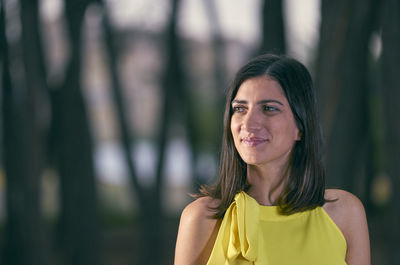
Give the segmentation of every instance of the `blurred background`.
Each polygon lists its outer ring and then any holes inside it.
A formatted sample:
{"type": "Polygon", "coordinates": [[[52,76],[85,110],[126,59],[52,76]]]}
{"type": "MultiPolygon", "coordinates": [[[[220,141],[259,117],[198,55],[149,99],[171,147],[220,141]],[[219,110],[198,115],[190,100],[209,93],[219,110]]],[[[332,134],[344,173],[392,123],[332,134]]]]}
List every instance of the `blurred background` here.
{"type": "Polygon", "coordinates": [[[357,195],[364,203],[369,223],[373,264],[400,265],[400,119],[400,78],[400,2],[396,0],[281,0],[151,0],[0,0],[0,74],[1,78],[0,157],[0,263],[7,265],[47,265],[70,264],[79,265],[172,264],[180,213],[200,184],[214,182],[217,173],[225,92],[238,68],[253,56],[266,52],[285,53],[301,61],[308,67],[314,78],[325,140],[325,157],[328,186],[345,189],[357,195]]]}

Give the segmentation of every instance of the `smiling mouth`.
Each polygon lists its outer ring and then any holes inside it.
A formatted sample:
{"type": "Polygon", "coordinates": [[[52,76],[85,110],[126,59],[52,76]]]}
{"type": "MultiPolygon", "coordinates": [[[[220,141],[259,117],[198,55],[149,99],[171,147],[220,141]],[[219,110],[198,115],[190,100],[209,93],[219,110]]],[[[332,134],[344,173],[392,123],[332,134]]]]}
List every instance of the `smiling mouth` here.
{"type": "Polygon", "coordinates": [[[247,146],[254,147],[267,141],[268,140],[264,138],[254,137],[246,137],[242,138],[242,143],[243,143],[247,146]]]}

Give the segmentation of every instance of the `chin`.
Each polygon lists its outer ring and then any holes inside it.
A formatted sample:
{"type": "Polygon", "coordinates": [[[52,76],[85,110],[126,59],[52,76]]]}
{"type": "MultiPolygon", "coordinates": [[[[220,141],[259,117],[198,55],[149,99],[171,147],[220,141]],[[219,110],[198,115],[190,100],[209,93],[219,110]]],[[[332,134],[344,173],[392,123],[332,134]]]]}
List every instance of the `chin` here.
{"type": "Polygon", "coordinates": [[[258,165],[263,164],[263,160],[258,157],[252,157],[254,156],[250,157],[249,156],[245,157],[242,157],[243,160],[246,164],[251,165],[258,165]]]}

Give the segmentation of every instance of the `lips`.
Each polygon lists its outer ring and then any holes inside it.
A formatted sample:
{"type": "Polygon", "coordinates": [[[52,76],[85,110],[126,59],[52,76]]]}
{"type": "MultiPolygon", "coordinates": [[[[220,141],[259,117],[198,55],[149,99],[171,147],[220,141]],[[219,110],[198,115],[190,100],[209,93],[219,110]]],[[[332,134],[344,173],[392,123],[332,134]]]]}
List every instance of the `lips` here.
{"type": "Polygon", "coordinates": [[[267,139],[258,137],[245,137],[241,139],[244,144],[251,147],[254,147],[267,141],[267,139]]]}

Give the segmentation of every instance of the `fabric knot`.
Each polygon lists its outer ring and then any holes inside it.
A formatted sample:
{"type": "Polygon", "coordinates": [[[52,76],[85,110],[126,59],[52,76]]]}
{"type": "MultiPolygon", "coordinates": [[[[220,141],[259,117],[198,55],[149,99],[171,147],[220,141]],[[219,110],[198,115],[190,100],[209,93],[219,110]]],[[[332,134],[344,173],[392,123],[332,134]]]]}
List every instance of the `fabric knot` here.
{"type": "Polygon", "coordinates": [[[241,192],[236,195],[234,200],[226,212],[224,218],[227,222],[226,228],[230,230],[226,239],[228,242],[226,252],[226,256],[229,261],[237,259],[244,259],[251,262],[257,261],[258,253],[258,247],[259,235],[258,231],[259,223],[259,206],[254,199],[250,198],[245,192],[241,192]]]}

